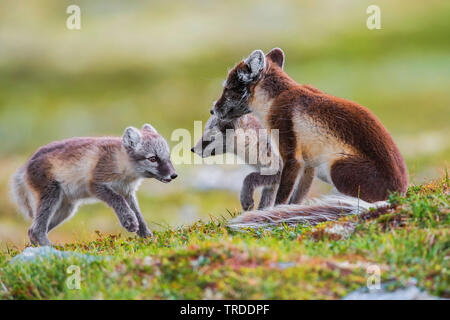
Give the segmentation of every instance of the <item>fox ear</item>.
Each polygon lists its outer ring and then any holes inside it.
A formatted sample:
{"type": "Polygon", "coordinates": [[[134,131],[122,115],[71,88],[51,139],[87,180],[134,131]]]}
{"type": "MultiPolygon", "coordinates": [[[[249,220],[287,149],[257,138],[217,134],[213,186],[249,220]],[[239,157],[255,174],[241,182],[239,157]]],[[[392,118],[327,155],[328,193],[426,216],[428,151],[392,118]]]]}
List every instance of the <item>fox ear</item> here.
{"type": "Polygon", "coordinates": [[[127,127],[123,135],[122,142],[123,144],[126,148],[135,149],[140,145],[141,141],[141,134],[138,129],[137,129],[133,127],[127,127]]]}
{"type": "Polygon", "coordinates": [[[142,130],[145,131],[143,130],[155,133],[157,133],[157,130],[152,126],[149,124],[147,123],[143,125],[142,130]]]}
{"type": "Polygon", "coordinates": [[[266,66],[266,59],[264,54],[263,51],[259,50],[254,50],[244,61],[245,64],[248,68],[249,72],[242,71],[240,74],[241,79],[245,82],[250,82],[254,80],[259,78],[263,72],[266,66]]]}
{"type": "Polygon", "coordinates": [[[268,58],[276,64],[277,64],[282,70],[284,66],[285,56],[283,50],[279,48],[275,48],[271,50],[266,56],[268,58]]]}

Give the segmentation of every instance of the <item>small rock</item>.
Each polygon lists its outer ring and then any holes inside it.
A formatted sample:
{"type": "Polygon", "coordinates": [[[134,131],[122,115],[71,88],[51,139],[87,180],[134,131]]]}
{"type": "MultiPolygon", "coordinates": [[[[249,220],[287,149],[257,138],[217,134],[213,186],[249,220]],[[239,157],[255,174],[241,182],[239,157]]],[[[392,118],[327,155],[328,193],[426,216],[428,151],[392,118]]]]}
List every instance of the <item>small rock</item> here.
{"type": "Polygon", "coordinates": [[[415,285],[414,285],[403,288],[400,288],[393,291],[387,291],[383,288],[379,289],[374,289],[370,290],[366,288],[359,289],[347,295],[343,300],[436,300],[441,298],[432,296],[416,287],[415,285]]]}
{"type": "Polygon", "coordinates": [[[288,268],[291,268],[296,266],[296,263],[294,262],[279,262],[271,266],[275,267],[280,268],[278,269],[284,270],[288,268]]]}
{"type": "Polygon", "coordinates": [[[89,263],[95,261],[102,259],[102,257],[95,256],[91,255],[78,253],[70,251],[61,251],[49,246],[44,246],[40,247],[28,247],[21,253],[17,255],[11,259],[10,263],[23,262],[35,262],[40,259],[60,258],[61,259],[73,257],[77,257],[82,259],[89,263]]]}
{"type": "Polygon", "coordinates": [[[335,235],[339,237],[341,239],[346,239],[350,237],[353,233],[356,227],[355,223],[348,222],[343,225],[341,224],[333,224],[331,227],[327,227],[325,230],[326,233],[331,235],[335,235]]]}

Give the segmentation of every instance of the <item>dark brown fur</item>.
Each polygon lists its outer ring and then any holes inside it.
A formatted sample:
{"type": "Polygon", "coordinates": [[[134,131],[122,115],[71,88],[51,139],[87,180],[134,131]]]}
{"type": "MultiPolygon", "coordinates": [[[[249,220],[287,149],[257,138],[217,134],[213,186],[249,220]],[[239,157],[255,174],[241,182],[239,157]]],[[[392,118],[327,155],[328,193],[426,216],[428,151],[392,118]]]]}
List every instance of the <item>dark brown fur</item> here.
{"type": "MultiPolygon", "coordinates": [[[[280,128],[280,154],[288,162],[295,158],[293,152],[296,148],[295,143],[296,139],[291,119],[291,109],[295,108],[307,114],[318,122],[323,123],[329,131],[347,144],[353,146],[361,153],[361,157],[351,157],[336,161],[331,167],[331,176],[334,184],[340,192],[372,202],[386,199],[389,192],[405,193],[407,188],[407,173],[404,161],[398,149],[387,131],[376,117],[367,109],[353,102],[316,91],[306,90],[292,80],[275,63],[269,63],[269,69],[262,80],[262,85],[275,100],[269,115],[269,122],[272,128],[280,128]]],[[[277,200],[285,201],[289,195],[281,186],[277,200]]],[[[295,166],[291,166],[293,170],[297,170],[295,166]]],[[[287,179],[292,179],[286,174],[287,179]]]]}

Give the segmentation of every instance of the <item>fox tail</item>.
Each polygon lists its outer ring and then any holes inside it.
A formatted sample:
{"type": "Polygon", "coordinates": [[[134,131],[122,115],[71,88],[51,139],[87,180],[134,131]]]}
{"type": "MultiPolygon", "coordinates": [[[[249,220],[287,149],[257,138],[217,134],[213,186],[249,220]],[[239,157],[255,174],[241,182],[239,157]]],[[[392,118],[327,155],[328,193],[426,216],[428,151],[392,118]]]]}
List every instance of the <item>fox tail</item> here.
{"type": "Polygon", "coordinates": [[[342,216],[348,215],[359,214],[366,212],[373,208],[376,209],[389,207],[388,201],[381,201],[373,203],[369,203],[360,199],[343,195],[332,195],[312,200],[306,205],[301,204],[297,205],[280,205],[270,208],[259,210],[248,211],[234,218],[228,222],[228,226],[233,229],[269,227],[284,223],[290,225],[305,223],[312,225],[327,221],[333,221],[342,216]]]}
{"type": "Polygon", "coordinates": [[[33,213],[30,201],[31,195],[28,187],[26,181],[26,171],[25,167],[21,167],[12,177],[10,181],[10,190],[11,188],[10,194],[12,199],[22,214],[27,218],[33,218],[33,213]]]}

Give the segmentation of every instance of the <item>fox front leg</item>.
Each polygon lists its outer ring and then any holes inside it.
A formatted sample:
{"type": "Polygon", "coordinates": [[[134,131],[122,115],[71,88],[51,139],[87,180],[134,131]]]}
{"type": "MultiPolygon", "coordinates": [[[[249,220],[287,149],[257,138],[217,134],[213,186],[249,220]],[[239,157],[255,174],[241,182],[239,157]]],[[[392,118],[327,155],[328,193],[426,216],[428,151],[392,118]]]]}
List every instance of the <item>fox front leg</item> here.
{"type": "Polygon", "coordinates": [[[254,205],[254,203],[253,194],[256,188],[261,185],[261,177],[260,173],[256,172],[252,172],[245,177],[242,188],[240,194],[240,199],[241,205],[244,211],[247,211],[253,209],[254,205]]]}
{"type": "Polygon", "coordinates": [[[278,186],[275,182],[275,184],[269,186],[265,186],[262,191],[260,202],[258,206],[258,210],[259,210],[273,206],[275,199],[275,198],[277,191],[278,186]]]}
{"type": "Polygon", "coordinates": [[[136,195],[133,193],[125,196],[125,198],[131,208],[135,214],[139,224],[139,228],[137,232],[138,236],[142,237],[143,238],[152,237],[153,233],[149,230],[142,214],[139,207],[138,201],[136,195]]]}
{"type": "Polygon", "coordinates": [[[121,224],[127,231],[132,232],[136,232],[139,228],[139,224],[134,213],[123,196],[117,193],[109,187],[103,184],[91,184],[91,189],[95,196],[113,208],[115,212],[118,217],[121,224]]]}
{"type": "MultiPolygon", "coordinates": [[[[246,176],[244,180],[240,195],[240,199],[243,210],[246,211],[253,209],[254,205],[253,195],[256,188],[261,186],[265,186],[274,184],[278,180],[277,175],[263,175],[258,172],[253,172],[246,176]]],[[[267,200],[262,199],[261,201],[265,202],[267,200]]],[[[263,192],[263,196],[268,195],[263,192]]]]}

